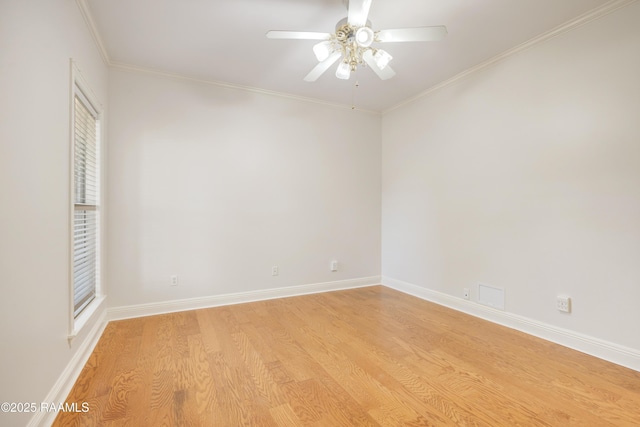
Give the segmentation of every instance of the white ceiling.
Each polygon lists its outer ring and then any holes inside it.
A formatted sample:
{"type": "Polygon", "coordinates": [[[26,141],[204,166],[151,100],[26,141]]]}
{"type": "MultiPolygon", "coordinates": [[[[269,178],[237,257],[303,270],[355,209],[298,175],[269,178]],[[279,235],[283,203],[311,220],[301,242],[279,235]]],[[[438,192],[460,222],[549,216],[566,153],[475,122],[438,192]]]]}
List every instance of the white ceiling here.
{"type": "Polygon", "coordinates": [[[335,66],[314,83],[303,82],[303,78],[317,63],[312,51],[315,41],[266,39],[265,34],[268,30],[292,30],[333,32],[337,22],[347,16],[343,0],[85,0],[111,63],[135,66],[200,79],[269,90],[336,103],[351,105],[354,81],[360,82],[355,97],[356,107],[369,110],[383,111],[507,50],[557,27],[610,1],[606,0],[373,0],[369,17],[373,30],[436,25],[446,25],[449,33],[444,41],[385,44],[385,48],[394,58],[391,64],[397,74],[394,78],[381,82],[370,69],[359,69],[348,82],[337,79],[334,74],[335,66]]]}

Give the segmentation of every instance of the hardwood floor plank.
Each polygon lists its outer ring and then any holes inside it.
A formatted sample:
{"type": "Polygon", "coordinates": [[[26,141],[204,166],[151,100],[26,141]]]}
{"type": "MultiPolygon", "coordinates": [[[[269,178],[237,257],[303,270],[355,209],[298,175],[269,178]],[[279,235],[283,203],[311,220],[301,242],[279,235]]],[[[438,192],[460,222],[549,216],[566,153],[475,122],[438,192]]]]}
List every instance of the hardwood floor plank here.
{"type": "Polygon", "coordinates": [[[299,382],[289,382],[280,385],[280,389],[287,400],[297,419],[304,425],[308,425],[322,418],[322,414],[318,412],[314,406],[309,401],[309,396],[305,394],[299,382]]]}
{"type": "Polygon", "coordinates": [[[279,406],[285,402],[278,389],[277,384],[271,376],[266,366],[261,357],[251,344],[245,333],[241,332],[233,335],[237,345],[239,352],[253,382],[253,387],[257,394],[260,401],[265,403],[270,407],[275,407],[279,406]]]}
{"type": "Polygon", "coordinates": [[[289,404],[284,404],[270,409],[270,413],[275,422],[278,426],[295,427],[301,427],[305,426],[297,416],[289,404]]]}
{"type": "Polygon", "coordinates": [[[212,415],[216,412],[217,402],[216,388],[215,388],[209,356],[206,351],[202,338],[198,336],[189,337],[190,358],[193,362],[193,379],[192,383],[193,403],[192,411],[198,414],[204,418],[207,414],[212,415]]]}
{"type": "Polygon", "coordinates": [[[510,329],[421,300],[381,286],[363,288],[110,322],[70,393],[67,402],[89,402],[89,413],[59,413],[53,426],[312,426],[316,427],[353,426],[636,426],[640,425],[640,372],[633,371],[510,329]]]}
{"type": "Polygon", "coordinates": [[[199,331],[201,332],[200,337],[204,346],[205,353],[214,353],[222,350],[218,341],[216,332],[212,322],[213,322],[207,310],[195,310],[199,331]]]}
{"type": "Polygon", "coordinates": [[[304,381],[299,384],[301,390],[309,403],[308,406],[314,410],[319,415],[319,419],[309,425],[317,426],[350,426],[354,425],[361,426],[378,426],[374,419],[368,414],[351,399],[345,399],[342,388],[336,387],[337,383],[330,381],[325,377],[323,381],[313,379],[304,381]]]}

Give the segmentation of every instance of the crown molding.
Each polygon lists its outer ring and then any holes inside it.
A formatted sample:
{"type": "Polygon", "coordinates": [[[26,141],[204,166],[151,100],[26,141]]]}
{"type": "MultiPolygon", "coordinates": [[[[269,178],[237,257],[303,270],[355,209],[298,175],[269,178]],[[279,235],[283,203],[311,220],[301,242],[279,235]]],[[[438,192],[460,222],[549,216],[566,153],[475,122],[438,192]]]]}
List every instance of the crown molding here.
{"type": "Polygon", "coordinates": [[[381,112],[357,108],[353,109],[352,106],[338,103],[334,103],[314,98],[299,96],[287,93],[224,82],[193,77],[182,74],[167,72],[152,68],[143,67],[126,63],[111,61],[109,65],[111,69],[119,69],[124,71],[141,73],[176,80],[185,81],[200,84],[248,92],[294,100],[301,102],[317,104],[334,108],[353,110],[363,113],[377,116],[381,116],[381,112]]]}
{"type": "Polygon", "coordinates": [[[102,37],[101,37],[91,13],[91,12],[85,0],[76,0],[76,3],[88,28],[102,58],[105,65],[110,66],[111,62],[107,51],[104,44],[102,37]]]}
{"type": "Polygon", "coordinates": [[[88,27],[104,63],[110,68],[149,74],[172,79],[194,82],[199,84],[212,85],[225,88],[238,90],[283,98],[304,102],[322,105],[334,108],[353,110],[363,113],[377,116],[381,116],[381,112],[359,108],[354,108],[350,105],[329,102],[315,98],[299,96],[287,93],[258,88],[211,80],[197,78],[181,74],[168,72],[157,69],[144,67],[112,60],[109,55],[91,12],[85,0],[76,0],[76,3],[88,27]]]}
{"type": "Polygon", "coordinates": [[[609,14],[619,9],[634,3],[640,0],[611,0],[603,5],[581,15],[551,30],[541,34],[531,39],[478,64],[444,81],[433,86],[418,94],[382,111],[383,116],[392,111],[414,102],[435,92],[451,85],[475,73],[490,67],[510,57],[562,34],[566,33],[609,14]]]}
{"type": "MultiPolygon", "coordinates": [[[[640,1],[640,0],[611,0],[605,4],[590,11],[555,28],[503,52],[421,92],[387,109],[377,111],[355,108],[356,111],[377,116],[381,116],[414,102],[435,92],[451,85],[475,73],[483,70],[514,55],[609,14],[619,9],[640,1]]],[[[336,108],[354,110],[351,105],[330,102],[314,98],[299,96],[287,93],[217,81],[196,78],[180,74],[113,61],[110,58],[88,6],[85,0],[75,0],[95,42],[99,52],[105,64],[111,68],[150,74],[167,78],[175,79],[255,93],[322,105],[336,108]]]]}

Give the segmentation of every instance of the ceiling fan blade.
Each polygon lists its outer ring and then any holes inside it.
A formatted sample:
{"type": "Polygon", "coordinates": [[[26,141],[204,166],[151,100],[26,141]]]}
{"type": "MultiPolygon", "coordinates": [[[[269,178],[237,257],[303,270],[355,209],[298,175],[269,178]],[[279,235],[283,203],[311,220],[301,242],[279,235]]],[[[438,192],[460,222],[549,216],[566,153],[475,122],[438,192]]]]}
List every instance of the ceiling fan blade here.
{"type": "Polygon", "coordinates": [[[305,81],[310,82],[314,82],[325,72],[342,56],[340,52],[333,52],[327,59],[317,64],[309,73],[304,79],[305,81]]]}
{"type": "Polygon", "coordinates": [[[447,30],[445,26],[431,26],[429,27],[406,28],[400,29],[393,29],[381,30],[376,33],[376,41],[383,42],[399,42],[422,41],[435,41],[443,39],[447,34],[447,30]]]}
{"type": "Polygon", "coordinates": [[[331,35],[330,33],[311,32],[293,31],[287,31],[271,30],[266,33],[266,37],[270,39],[289,39],[312,40],[329,40],[331,35]]]}
{"type": "Polygon", "coordinates": [[[362,58],[368,65],[378,76],[380,79],[385,80],[389,79],[396,75],[395,71],[388,65],[382,69],[379,68],[373,57],[373,54],[371,50],[366,50],[363,54],[362,58]]]}
{"type": "Polygon", "coordinates": [[[358,27],[366,25],[369,12],[371,4],[371,0],[349,0],[348,7],[348,23],[353,26],[358,27]]]}

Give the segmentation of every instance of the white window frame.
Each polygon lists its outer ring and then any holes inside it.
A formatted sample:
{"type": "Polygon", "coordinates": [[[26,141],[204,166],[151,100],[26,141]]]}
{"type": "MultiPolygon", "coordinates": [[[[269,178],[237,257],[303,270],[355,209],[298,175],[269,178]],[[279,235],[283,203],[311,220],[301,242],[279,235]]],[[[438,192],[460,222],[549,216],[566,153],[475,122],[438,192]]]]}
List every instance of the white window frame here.
{"type": "Polygon", "coordinates": [[[71,60],[70,109],[70,211],[69,253],[70,255],[69,268],[69,334],[68,338],[70,343],[96,312],[103,303],[105,299],[102,283],[102,271],[104,252],[102,235],[104,219],[103,187],[104,177],[103,157],[104,149],[104,119],[102,106],[82,75],[75,61],[71,60]],[[98,213],[96,238],[95,298],[75,316],[75,304],[74,300],[75,292],[74,261],[74,218],[76,209],[74,176],[75,172],[75,100],[76,96],[81,100],[84,106],[94,114],[97,122],[97,164],[98,196],[96,209],[98,213]]]}

